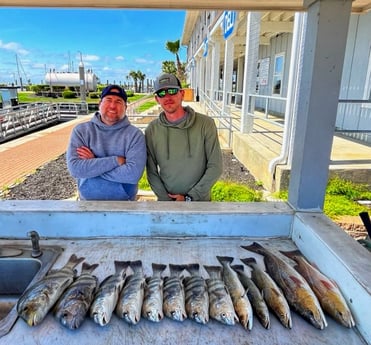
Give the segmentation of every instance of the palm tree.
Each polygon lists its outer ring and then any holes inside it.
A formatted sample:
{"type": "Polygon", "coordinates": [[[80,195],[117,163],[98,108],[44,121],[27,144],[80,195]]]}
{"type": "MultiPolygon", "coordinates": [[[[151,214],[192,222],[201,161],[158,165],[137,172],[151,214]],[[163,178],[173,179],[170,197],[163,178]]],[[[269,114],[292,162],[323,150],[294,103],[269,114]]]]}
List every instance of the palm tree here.
{"type": "Polygon", "coordinates": [[[163,61],[162,64],[162,70],[164,73],[177,74],[177,69],[175,65],[174,61],[163,61]]]}
{"type": "Polygon", "coordinates": [[[178,52],[179,52],[180,46],[180,40],[175,40],[177,41],[167,41],[166,44],[166,49],[170,51],[171,53],[175,54],[176,58],[177,72],[177,76],[181,82],[184,82],[185,80],[185,74],[184,65],[181,63],[178,52]]]}
{"type": "Polygon", "coordinates": [[[139,70],[137,72],[137,79],[138,79],[140,83],[139,84],[139,88],[138,92],[143,92],[144,88],[144,82],[146,75],[144,74],[139,70]]]}
{"type": "Polygon", "coordinates": [[[138,72],[132,70],[132,71],[129,72],[129,76],[133,79],[134,83],[134,89],[135,91],[133,92],[138,92],[138,72]]]}

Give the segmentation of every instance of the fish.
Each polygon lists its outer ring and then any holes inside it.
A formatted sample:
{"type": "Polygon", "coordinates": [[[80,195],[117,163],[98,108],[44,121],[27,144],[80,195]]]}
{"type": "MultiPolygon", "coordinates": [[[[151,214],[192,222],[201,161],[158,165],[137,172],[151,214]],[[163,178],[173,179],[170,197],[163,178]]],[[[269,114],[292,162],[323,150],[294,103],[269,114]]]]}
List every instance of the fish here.
{"type": "Polygon", "coordinates": [[[251,274],[251,278],[260,291],[262,296],[266,303],[268,307],[277,317],[280,321],[283,326],[290,329],[292,328],[292,321],[290,308],[288,303],[281,289],[277,285],[275,281],[270,277],[270,275],[259,267],[255,259],[256,258],[242,258],[241,261],[252,269],[251,274]]]}
{"type": "Polygon", "coordinates": [[[185,307],[187,315],[189,318],[201,324],[206,324],[209,320],[209,298],[206,281],[199,273],[199,264],[197,263],[186,265],[186,270],[192,275],[184,278],[185,302],[185,307]]]}
{"type": "Polygon", "coordinates": [[[263,255],[267,272],[276,282],[283,292],[290,306],[298,312],[299,314],[316,328],[321,330],[328,326],[324,313],[316,296],[307,282],[291,265],[287,263],[272,252],[262,246],[258,242],[254,242],[250,245],[241,247],[244,249],[263,255]]]}
{"type": "Polygon", "coordinates": [[[82,257],[78,257],[73,253],[66,264],[60,269],[52,271],[40,280],[25,290],[24,292],[18,300],[16,309],[19,316],[26,321],[29,326],[35,326],[40,324],[69,285],[73,282],[77,272],[73,269],[86,258],[82,257]]]}
{"type": "Polygon", "coordinates": [[[293,251],[282,251],[280,252],[296,262],[295,268],[306,280],[316,295],[324,311],[342,325],[348,328],[351,328],[355,326],[355,322],[351,312],[337,284],[326,276],[311,264],[310,264],[299,250],[293,251]]]}
{"type": "Polygon", "coordinates": [[[144,295],[142,307],[142,316],[147,319],[153,322],[157,322],[161,321],[164,317],[163,308],[163,280],[161,275],[167,266],[162,264],[152,263],[152,269],[153,273],[151,277],[147,277],[145,280],[144,291],[144,295]]]}
{"type": "Polygon", "coordinates": [[[140,321],[143,301],[144,295],[144,285],[145,279],[141,260],[127,262],[128,263],[133,272],[131,275],[127,276],[125,284],[120,294],[116,309],[116,313],[119,318],[123,318],[127,323],[135,325],[140,321]]]}
{"type": "Polygon", "coordinates": [[[96,276],[92,275],[92,273],[100,264],[96,264],[90,265],[85,262],[82,265],[82,270],[80,275],[65,291],[56,304],[54,310],[55,315],[62,325],[72,330],[80,327],[83,322],[93,300],[95,291],[98,285],[98,280],[96,276]]]}
{"type": "Polygon", "coordinates": [[[115,308],[121,291],[125,282],[126,276],[126,270],[129,264],[125,261],[114,261],[115,273],[107,277],[101,282],[97,291],[94,297],[93,303],[90,308],[90,316],[95,322],[101,326],[106,326],[110,322],[113,312],[115,308]]]}
{"type": "Polygon", "coordinates": [[[232,265],[232,269],[237,272],[239,279],[246,290],[247,291],[247,295],[251,303],[253,310],[255,314],[258,318],[264,328],[269,329],[270,327],[270,316],[268,307],[260,291],[254,282],[247,274],[244,270],[244,265],[232,265]]]}
{"type": "Polygon", "coordinates": [[[253,311],[252,306],[247,296],[247,292],[240,281],[236,272],[231,268],[231,264],[234,259],[233,257],[223,256],[217,256],[217,259],[221,264],[223,268],[222,277],[229,292],[231,296],[235,311],[238,316],[240,324],[246,329],[251,330],[253,326],[253,311]]]}
{"type": "Polygon", "coordinates": [[[165,316],[173,320],[183,322],[187,317],[185,306],[185,295],[183,283],[183,278],[181,275],[186,266],[182,265],[169,264],[170,276],[164,277],[163,296],[163,309],[165,316]]]}
{"type": "Polygon", "coordinates": [[[236,322],[239,322],[239,319],[234,309],[233,303],[230,295],[224,282],[222,278],[222,266],[212,266],[204,265],[204,267],[210,277],[206,281],[208,289],[209,299],[209,313],[210,317],[224,324],[229,325],[235,325],[236,322]]]}

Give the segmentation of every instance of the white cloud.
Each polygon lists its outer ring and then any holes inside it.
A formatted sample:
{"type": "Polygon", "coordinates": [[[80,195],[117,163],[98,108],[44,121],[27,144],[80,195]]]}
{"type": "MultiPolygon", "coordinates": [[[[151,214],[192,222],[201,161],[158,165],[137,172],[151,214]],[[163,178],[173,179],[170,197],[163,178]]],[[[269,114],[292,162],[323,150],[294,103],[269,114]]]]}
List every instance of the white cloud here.
{"type": "Polygon", "coordinates": [[[122,56],[118,56],[114,58],[116,59],[114,60],[121,61],[125,60],[126,59],[122,56]]]}
{"type": "Polygon", "coordinates": [[[21,47],[21,45],[15,42],[4,43],[4,42],[0,40],[0,49],[2,49],[14,52],[21,55],[25,55],[29,54],[29,51],[26,50],[21,47]]]}

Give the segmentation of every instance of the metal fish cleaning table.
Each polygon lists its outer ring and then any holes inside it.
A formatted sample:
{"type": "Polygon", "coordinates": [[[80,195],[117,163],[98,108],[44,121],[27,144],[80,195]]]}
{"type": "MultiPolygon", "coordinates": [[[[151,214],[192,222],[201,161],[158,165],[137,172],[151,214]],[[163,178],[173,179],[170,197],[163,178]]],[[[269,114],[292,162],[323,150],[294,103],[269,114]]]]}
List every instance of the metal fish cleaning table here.
{"type": "MultiPolygon", "coordinates": [[[[236,263],[240,263],[239,258],[255,256],[262,265],[262,258],[239,247],[256,241],[273,250],[290,250],[298,248],[325,273],[337,281],[356,318],[357,329],[346,329],[327,316],[328,326],[325,330],[317,330],[292,310],[293,326],[291,330],[284,328],[271,312],[271,329],[265,330],[255,316],[252,331],[245,331],[241,325],[227,326],[212,320],[206,325],[200,325],[188,319],[181,323],[164,318],[159,324],[142,319],[136,326],[128,324],[114,315],[107,327],[100,327],[88,318],[78,330],[72,331],[65,328],[50,313],[40,325],[32,328],[22,320],[17,321],[10,333],[0,339],[0,344],[90,344],[256,344],[321,344],[332,345],[345,344],[354,345],[370,343],[371,273],[371,254],[320,213],[306,213],[294,212],[286,203],[166,203],[96,202],[10,201],[0,203],[0,245],[28,243],[25,237],[29,230],[37,230],[41,238],[40,245],[58,245],[64,247],[64,251],[52,267],[61,268],[72,253],[86,257],[85,262],[101,264],[95,272],[100,281],[114,271],[114,260],[142,260],[146,276],[150,275],[152,262],[167,264],[198,263],[202,265],[219,265],[215,255],[233,256],[236,263]]],[[[208,277],[203,269],[202,274],[208,277]]]]}

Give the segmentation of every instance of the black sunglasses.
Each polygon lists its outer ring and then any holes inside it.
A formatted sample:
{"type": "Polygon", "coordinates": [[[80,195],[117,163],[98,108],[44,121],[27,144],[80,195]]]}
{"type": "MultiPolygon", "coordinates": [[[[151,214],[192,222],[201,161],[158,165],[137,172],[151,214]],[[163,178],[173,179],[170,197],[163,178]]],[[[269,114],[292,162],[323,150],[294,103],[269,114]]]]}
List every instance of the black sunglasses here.
{"type": "Polygon", "coordinates": [[[156,92],[156,95],[160,98],[161,98],[165,97],[166,94],[172,95],[176,95],[179,91],[179,89],[177,88],[170,88],[168,89],[164,89],[156,92]]]}

